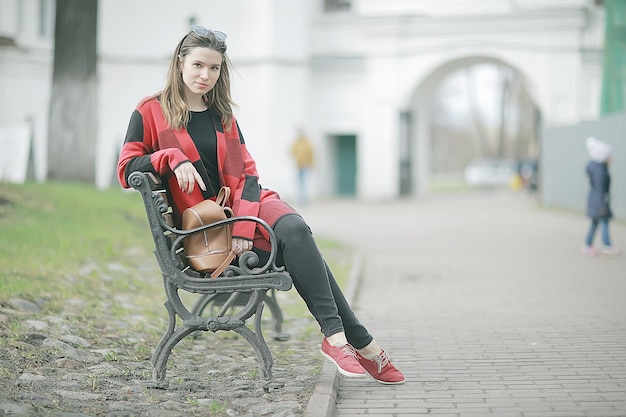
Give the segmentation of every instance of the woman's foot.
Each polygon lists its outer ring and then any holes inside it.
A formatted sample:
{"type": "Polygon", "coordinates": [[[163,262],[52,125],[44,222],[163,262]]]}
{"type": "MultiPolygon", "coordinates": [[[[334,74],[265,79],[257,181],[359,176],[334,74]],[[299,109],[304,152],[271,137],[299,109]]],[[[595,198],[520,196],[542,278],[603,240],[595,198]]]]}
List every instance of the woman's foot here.
{"type": "Polygon", "coordinates": [[[365,377],[367,374],[365,370],[361,365],[357,359],[357,353],[353,347],[349,344],[342,345],[338,344],[334,346],[330,345],[326,338],[324,337],[320,351],[322,355],[336,365],[340,373],[348,377],[365,377]]]}
{"type": "Polygon", "coordinates": [[[360,364],[373,379],[383,384],[400,384],[404,383],[406,379],[404,375],[392,364],[387,355],[382,349],[379,354],[372,359],[367,359],[356,351],[356,356],[360,364]]]}
{"type": "Polygon", "coordinates": [[[595,256],[599,253],[598,252],[593,246],[588,246],[586,245],[581,248],[581,254],[585,256],[595,256]]]}
{"type": "Polygon", "coordinates": [[[615,247],[606,247],[601,251],[600,255],[604,258],[606,258],[620,255],[621,253],[621,248],[615,247]]]}

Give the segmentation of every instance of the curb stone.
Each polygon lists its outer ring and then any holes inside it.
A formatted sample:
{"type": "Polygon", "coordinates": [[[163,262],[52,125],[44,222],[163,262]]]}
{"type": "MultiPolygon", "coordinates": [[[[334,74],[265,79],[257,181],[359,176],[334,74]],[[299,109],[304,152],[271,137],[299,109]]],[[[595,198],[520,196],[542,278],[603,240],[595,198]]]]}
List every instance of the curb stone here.
{"type": "MultiPolygon", "coordinates": [[[[324,361],[324,365],[321,371],[313,393],[308,401],[306,409],[304,413],[304,417],[333,417],[335,413],[339,375],[335,366],[328,361],[324,361]]],[[[357,253],[354,257],[351,270],[348,279],[348,284],[344,291],[344,294],[349,303],[352,305],[355,299],[362,273],[363,256],[357,253]]]]}

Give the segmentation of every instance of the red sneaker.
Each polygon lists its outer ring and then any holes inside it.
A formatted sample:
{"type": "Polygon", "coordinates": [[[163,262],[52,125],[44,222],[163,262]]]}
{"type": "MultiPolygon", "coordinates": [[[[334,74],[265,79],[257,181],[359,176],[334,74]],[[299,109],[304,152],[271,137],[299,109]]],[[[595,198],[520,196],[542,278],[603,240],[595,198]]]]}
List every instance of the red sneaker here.
{"type": "Polygon", "coordinates": [[[357,352],[356,353],[358,361],[361,365],[370,375],[375,380],[383,384],[401,384],[405,382],[406,378],[390,361],[383,349],[372,361],[364,357],[357,352]]]}
{"type": "Polygon", "coordinates": [[[331,346],[328,342],[324,337],[320,351],[323,356],[332,362],[337,366],[339,372],[344,375],[350,377],[365,377],[367,374],[357,359],[356,352],[354,348],[349,344],[341,346],[331,346]]]}

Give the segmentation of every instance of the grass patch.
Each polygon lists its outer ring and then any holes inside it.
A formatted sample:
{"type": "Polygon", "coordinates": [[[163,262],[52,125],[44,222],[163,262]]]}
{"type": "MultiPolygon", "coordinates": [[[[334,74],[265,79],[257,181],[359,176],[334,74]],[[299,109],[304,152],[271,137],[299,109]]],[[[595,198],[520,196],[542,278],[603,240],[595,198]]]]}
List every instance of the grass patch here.
{"type": "Polygon", "coordinates": [[[50,182],[19,185],[1,183],[0,188],[0,284],[2,295],[6,297],[27,294],[46,294],[54,297],[66,295],[73,291],[63,278],[76,274],[86,265],[95,263],[100,264],[122,260],[132,264],[132,257],[127,256],[130,248],[140,248],[145,252],[150,251],[151,239],[144,210],[138,194],[115,189],[100,191],[86,185],[50,182]]]}
{"type": "MultiPolygon", "coordinates": [[[[152,378],[148,362],[156,345],[167,327],[168,316],[163,304],[166,298],[160,270],[152,252],[154,247],[140,193],[118,189],[99,190],[83,184],[51,183],[0,184],[0,391],[8,398],[19,398],[22,388],[15,383],[24,370],[38,367],[63,374],[67,365],[72,373],[82,373],[83,389],[99,393],[108,392],[119,383],[152,378]],[[43,337],[62,340],[69,333],[86,342],[87,347],[76,347],[80,352],[91,351],[102,357],[102,365],[93,369],[85,368],[90,365],[63,358],[63,365],[57,363],[61,349],[56,345],[46,346],[43,337]],[[40,311],[33,312],[10,308],[13,297],[33,301],[40,307],[40,311]],[[49,326],[40,330],[32,324],[49,326]]],[[[309,370],[311,381],[320,373],[322,358],[317,352],[321,334],[317,325],[296,290],[276,294],[285,319],[284,331],[293,334],[290,344],[271,340],[272,318],[267,305],[263,315],[263,328],[279,367],[288,368],[295,364],[309,370]]],[[[188,336],[175,347],[167,365],[169,372],[179,358],[186,360],[198,354],[198,361],[206,360],[206,351],[211,349],[239,360],[255,353],[240,335],[234,332],[217,332],[198,340],[188,336]]],[[[353,257],[350,249],[332,240],[320,239],[317,243],[341,284],[345,286],[353,257]]],[[[216,399],[208,405],[210,415],[223,415],[228,402],[216,399]]],[[[206,410],[207,404],[194,396],[184,396],[188,408],[206,410]]],[[[160,402],[161,398],[155,391],[145,390],[138,401],[160,402]]],[[[251,361],[248,378],[259,379],[259,370],[251,361]]],[[[310,393],[308,389],[298,397],[304,404],[310,393]]],[[[179,376],[178,385],[190,382],[179,376]]],[[[182,293],[183,298],[199,296],[182,293]]]]}
{"type": "MultiPolygon", "coordinates": [[[[156,260],[152,254],[153,244],[143,204],[138,193],[115,188],[100,190],[86,184],[53,182],[41,183],[29,182],[21,185],[0,182],[0,296],[4,301],[17,296],[32,300],[43,298],[48,309],[61,309],[63,304],[72,299],[86,300],[88,304],[83,310],[85,321],[105,308],[108,315],[122,319],[145,309],[153,309],[155,317],[165,317],[163,307],[164,295],[161,278],[156,260]]],[[[319,239],[319,244],[340,283],[345,283],[352,259],[341,244],[327,239],[319,239]]],[[[308,314],[306,310],[299,308],[284,313],[302,316],[308,314]]]]}

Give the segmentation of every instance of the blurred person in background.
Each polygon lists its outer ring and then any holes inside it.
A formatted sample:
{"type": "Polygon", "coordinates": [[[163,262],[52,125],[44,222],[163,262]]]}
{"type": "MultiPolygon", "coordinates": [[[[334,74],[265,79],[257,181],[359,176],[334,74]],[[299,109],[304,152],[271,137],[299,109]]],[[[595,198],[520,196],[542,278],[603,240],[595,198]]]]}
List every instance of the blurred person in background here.
{"type": "Polygon", "coordinates": [[[303,129],[299,129],[297,138],[292,145],[291,152],[296,164],[296,166],[298,173],[298,200],[300,204],[304,205],[308,204],[309,199],[308,192],[308,178],[313,165],[314,156],[311,142],[305,134],[303,129]]]}
{"type": "Polygon", "coordinates": [[[586,140],[586,145],[590,160],[586,167],[586,172],[589,179],[590,187],[587,200],[586,215],[592,219],[582,251],[583,255],[600,255],[604,257],[609,257],[621,254],[621,249],[612,245],[609,232],[609,221],[613,216],[610,205],[610,184],[611,180],[608,167],[611,157],[612,147],[594,137],[588,137],[586,140]],[[600,225],[603,248],[598,251],[593,245],[594,239],[598,225],[600,225]]]}
{"type": "MultiPolygon", "coordinates": [[[[195,25],[178,43],[172,55],[165,87],[161,92],[141,100],[131,116],[118,164],[118,177],[122,187],[129,188],[128,177],[134,171],[150,172],[162,178],[170,193],[176,226],[180,228],[181,212],[205,199],[213,199],[222,186],[230,187],[232,191],[228,204],[237,216],[253,216],[261,218],[271,226],[277,238],[277,265],[284,266],[291,277],[296,289],[319,324],[323,337],[320,351],[322,355],[336,365],[340,373],[349,377],[364,377],[368,374],[382,384],[402,384],[406,378],[390,361],[387,355],[356,317],[315,243],[311,230],[303,218],[273,191],[261,187],[255,162],[248,151],[237,121],[234,116],[230,82],[231,64],[226,53],[226,34],[195,25]]],[[[233,248],[238,246],[244,251],[253,250],[262,259],[267,259],[270,249],[267,232],[252,222],[236,222],[233,227],[233,248]]]]}

